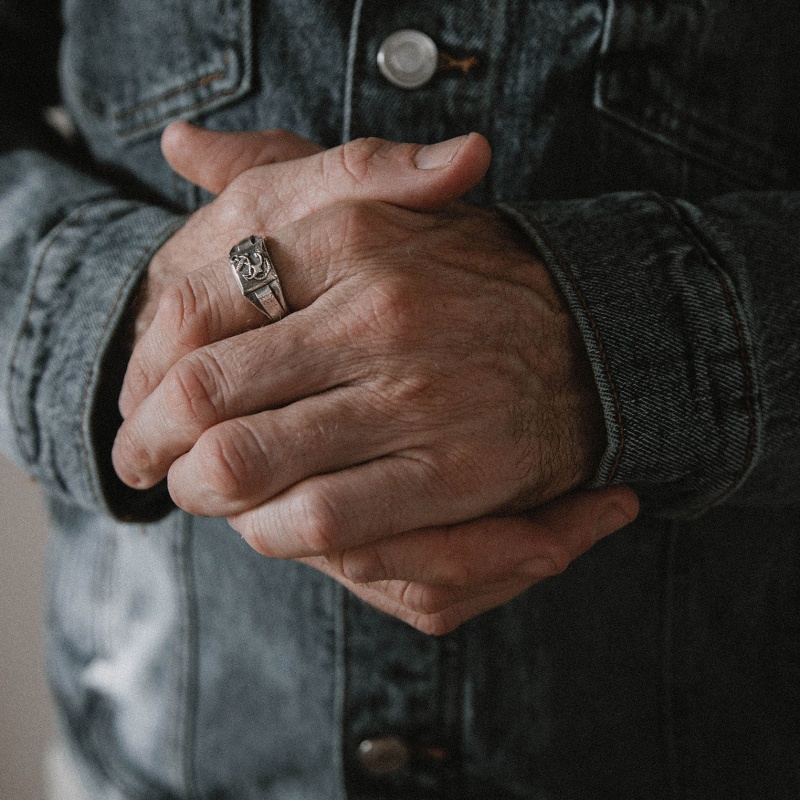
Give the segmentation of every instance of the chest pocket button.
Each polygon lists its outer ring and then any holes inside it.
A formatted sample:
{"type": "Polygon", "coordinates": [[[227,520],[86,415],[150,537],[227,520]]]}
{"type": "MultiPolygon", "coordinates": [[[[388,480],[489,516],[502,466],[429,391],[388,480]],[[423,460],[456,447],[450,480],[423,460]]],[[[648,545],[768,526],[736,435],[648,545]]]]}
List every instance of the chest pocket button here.
{"type": "Polygon", "coordinates": [[[424,33],[411,29],[403,29],[390,34],[382,43],[377,56],[378,67],[383,76],[395,86],[406,89],[417,89],[428,83],[437,70],[439,58],[438,48],[432,39],[424,33]]]}

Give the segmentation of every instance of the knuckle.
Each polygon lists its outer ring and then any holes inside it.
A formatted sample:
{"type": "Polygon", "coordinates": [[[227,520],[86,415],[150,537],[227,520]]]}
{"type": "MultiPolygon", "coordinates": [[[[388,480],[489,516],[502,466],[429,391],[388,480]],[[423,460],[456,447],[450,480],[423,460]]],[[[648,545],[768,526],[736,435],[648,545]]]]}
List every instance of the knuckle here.
{"type": "Polygon", "coordinates": [[[232,179],[222,192],[212,203],[216,223],[220,230],[234,231],[239,229],[253,221],[253,213],[258,197],[254,190],[254,185],[257,181],[254,176],[259,168],[255,167],[244,171],[232,179]]]}
{"type": "Polygon", "coordinates": [[[302,503],[297,534],[307,555],[321,555],[330,553],[343,548],[347,532],[345,517],[337,508],[323,490],[308,490],[305,494],[302,503]]]}
{"type": "Polygon", "coordinates": [[[161,294],[158,304],[158,312],[160,316],[165,317],[167,322],[183,317],[185,313],[187,305],[191,306],[192,300],[190,294],[187,278],[184,277],[165,286],[161,294]]]}
{"type": "Polygon", "coordinates": [[[331,159],[336,159],[337,172],[342,172],[350,177],[355,184],[360,184],[368,180],[373,157],[384,145],[383,140],[373,137],[366,137],[349,141],[340,147],[329,151],[331,159]]]}
{"type": "MultiPolygon", "coordinates": [[[[204,483],[203,491],[211,493],[218,498],[235,501],[247,496],[253,477],[253,451],[261,451],[250,428],[235,420],[205,432],[196,444],[198,461],[202,464],[202,472],[204,483]]],[[[259,474],[264,474],[264,470],[258,469],[259,474]]]]}
{"type": "Polygon", "coordinates": [[[338,266],[342,274],[352,275],[356,264],[360,273],[367,270],[387,272],[387,259],[392,259],[392,246],[401,246],[409,234],[401,210],[376,200],[347,198],[333,203],[320,212],[315,221],[318,241],[316,247],[332,264],[338,266]]]}
{"type": "Polygon", "coordinates": [[[568,567],[572,560],[570,553],[564,547],[557,545],[552,545],[544,555],[545,560],[551,565],[550,575],[553,576],[563,573],[568,567]]]}
{"type": "Polygon", "coordinates": [[[158,313],[168,338],[191,350],[207,344],[209,331],[208,310],[210,305],[207,285],[195,277],[186,276],[165,287],[159,302],[158,313]]]}
{"type": "Polygon", "coordinates": [[[265,533],[256,515],[250,514],[237,515],[239,516],[228,517],[228,524],[243,537],[250,547],[262,556],[269,557],[281,557],[270,545],[270,539],[265,533]]]}
{"type": "MultiPolygon", "coordinates": [[[[414,290],[402,276],[390,275],[378,278],[360,293],[354,307],[354,312],[347,321],[347,336],[357,346],[368,349],[378,358],[385,360],[387,354],[402,356],[417,352],[425,330],[429,328],[415,296],[414,290]]],[[[410,374],[415,364],[421,371],[423,365],[412,359],[406,359],[404,375],[410,374]]]]}
{"type": "Polygon", "coordinates": [[[146,367],[143,359],[138,351],[134,351],[127,368],[125,376],[125,385],[130,394],[131,398],[137,403],[155,388],[155,383],[151,377],[152,371],[146,367]]]}
{"type": "Polygon", "coordinates": [[[379,252],[379,230],[385,217],[383,209],[380,203],[370,200],[350,200],[341,202],[331,211],[331,221],[336,231],[337,237],[346,252],[365,251],[368,256],[370,252],[379,252]]]}
{"type": "Polygon", "coordinates": [[[192,353],[177,362],[167,374],[164,381],[165,402],[169,415],[180,422],[204,430],[216,422],[224,409],[224,378],[219,364],[206,351],[192,353]]]}
{"type": "Polygon", "coordinates": [[[364,312],[367,320],[394,339],[414,339],[419,329],[419,312],[414,294],[406,281],[399,277],[386,277],[364,293],[364,312]]]}
{"type": "Polygon", "coordinates": [[[197,302],[191,282],[187,275],[165,286],[159,302],[158,313],[164,320],[166,324],[176,329],[180,329],[186,319],[190,319],[196,314],[197,302]]]}

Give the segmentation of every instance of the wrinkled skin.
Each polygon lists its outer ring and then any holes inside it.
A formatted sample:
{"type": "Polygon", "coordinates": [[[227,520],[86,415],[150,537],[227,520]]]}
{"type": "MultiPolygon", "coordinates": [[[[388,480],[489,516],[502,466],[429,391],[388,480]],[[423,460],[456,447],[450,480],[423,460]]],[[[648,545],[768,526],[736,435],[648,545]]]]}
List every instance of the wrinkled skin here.
{"type": "Polygon", "coordinates": [[[501,215],[457,201],[484,174],[490,158],[486,141],[474,134],[430,149],[365,139],[326,152],[287,132],[218,134],[177,124],[166,131],[163,148],[174,169],[218,195],[166,243],[152,261],[136,322],[136,342],[119,404],[125,420],[114,445],[114,464],[123,481],[143,489],[166,477],[175,503],[190,513],[226,517],[256,550],[266,556],[301,559],[331,575],[368,602],[429,633],[443,633],[561,570],[597,540],[635,518],[639,505],[629,488],[576,491],[594,472],[605,441],[600,407],[585,353],[570,315],[543,264],[501,215]],[[243,298],[220,252],[251,233],[265,233],[292,314],[272,326],[243,298]]]}

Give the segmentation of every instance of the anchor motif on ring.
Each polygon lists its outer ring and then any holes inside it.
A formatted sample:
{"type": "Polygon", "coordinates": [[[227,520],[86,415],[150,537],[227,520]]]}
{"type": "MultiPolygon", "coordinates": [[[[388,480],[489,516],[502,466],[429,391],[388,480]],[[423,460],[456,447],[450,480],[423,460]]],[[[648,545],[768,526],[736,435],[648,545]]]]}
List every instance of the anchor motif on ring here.
{"type": "Polygon", "coordinates": [[[250,281],[259,280],[266,278],[268,271],[265,267],[263,256],[257,252],[246,254],[238,254],[231,257],[231,263],[243,279],[250,281]]]}

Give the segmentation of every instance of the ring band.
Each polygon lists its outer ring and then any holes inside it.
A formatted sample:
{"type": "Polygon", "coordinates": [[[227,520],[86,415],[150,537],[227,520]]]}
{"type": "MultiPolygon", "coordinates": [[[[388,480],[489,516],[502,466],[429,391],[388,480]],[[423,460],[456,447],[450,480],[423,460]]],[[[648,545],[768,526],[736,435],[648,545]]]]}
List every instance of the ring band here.
{"type": "Polygon", "coordinates": [[[243,295],[249,301],[262,313],[267,317],[270,323],[276,322],[286,316],[289,312],[275,267],[268,251],[263,237],[252,235],[241,241],[229,251],[229,264],[237,280],[243,295]]]}

